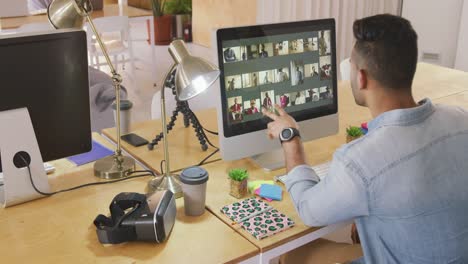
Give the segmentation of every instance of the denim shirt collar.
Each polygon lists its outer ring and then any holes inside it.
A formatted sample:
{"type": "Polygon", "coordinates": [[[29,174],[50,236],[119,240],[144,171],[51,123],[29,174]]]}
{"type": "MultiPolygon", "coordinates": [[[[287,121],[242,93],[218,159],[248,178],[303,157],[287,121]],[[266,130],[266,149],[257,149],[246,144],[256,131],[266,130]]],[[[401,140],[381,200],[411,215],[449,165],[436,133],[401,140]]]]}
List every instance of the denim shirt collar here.
{"type": "Polygon", "coordinates": [[[434,112],[435,108],[430,99],[426,98],[418,102],[419,106],[411,108],[403,109],[398,109],[385,112],[381,114],[372,120],[368,123],[368,127],[369,131],[375,130],[380,127],[391,125],[409,125],[418,123],[424,120],[434,112]]]}

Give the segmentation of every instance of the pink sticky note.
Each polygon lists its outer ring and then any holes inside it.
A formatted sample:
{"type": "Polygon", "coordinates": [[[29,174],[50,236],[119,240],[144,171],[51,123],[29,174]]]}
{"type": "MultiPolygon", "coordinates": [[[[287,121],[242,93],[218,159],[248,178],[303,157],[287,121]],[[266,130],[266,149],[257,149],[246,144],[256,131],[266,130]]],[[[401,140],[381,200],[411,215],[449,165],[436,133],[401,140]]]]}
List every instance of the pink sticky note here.
{"type": "Polygon", "coordinates": [[[268,201],[269,202],[273,201],[274,200],[269,198],[263,197],[261,197],[260,194],[260,186],[259,188],[255,189],[254,193],[258,196],[259,196],[264,199],[268,201]]]}

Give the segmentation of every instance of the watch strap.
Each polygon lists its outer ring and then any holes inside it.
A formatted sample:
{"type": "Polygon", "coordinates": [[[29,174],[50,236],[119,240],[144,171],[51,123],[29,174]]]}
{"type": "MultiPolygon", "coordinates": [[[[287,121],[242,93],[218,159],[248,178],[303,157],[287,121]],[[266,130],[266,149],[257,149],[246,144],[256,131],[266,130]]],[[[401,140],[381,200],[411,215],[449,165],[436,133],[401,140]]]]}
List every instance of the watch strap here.
{"type": "Polygon", "coordinates": [[[296,137],[296,136],[300,137],[300,133],[299,130],[293,127],[288,127],[290,128],[284,128],[286,129],[290,129],[292,132],[292,134],[290,138],[286,139],[283,140],[281,136],[279,138],[281,145],[284,142],[290,141],[296,137]]]}

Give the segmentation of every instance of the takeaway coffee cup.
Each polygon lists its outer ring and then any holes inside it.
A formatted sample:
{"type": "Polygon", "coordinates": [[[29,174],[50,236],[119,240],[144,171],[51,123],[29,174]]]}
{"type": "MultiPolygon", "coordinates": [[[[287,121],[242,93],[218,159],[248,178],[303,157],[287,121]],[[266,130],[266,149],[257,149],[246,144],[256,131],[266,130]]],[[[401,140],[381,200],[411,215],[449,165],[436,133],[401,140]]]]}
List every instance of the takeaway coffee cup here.
{"type": "Polygon", "coordinates": [[[204,169],[197,166],[193,166],[183,170],[180,176],[180,180],[182,184],[182,188],[184,195],[184,202],[185,214],[188,216],[198,216],[203,214],[205,210],[206,191],[206,187],[208,179],[208,172],[204,169]]]}
{"type": "MultiPolygon", "coordinates": [[[[131,113],[131,109],[133,105],[131,101],[127,100],[121,100],[120,107],[120,121],[121,135],[125,135],[130,133],[131,113]]],[[[116,110],[116,106],[115,101],[112,106],[112,108],[114,111],[114,115],[115,125],[117,126],[116,110]]]]}

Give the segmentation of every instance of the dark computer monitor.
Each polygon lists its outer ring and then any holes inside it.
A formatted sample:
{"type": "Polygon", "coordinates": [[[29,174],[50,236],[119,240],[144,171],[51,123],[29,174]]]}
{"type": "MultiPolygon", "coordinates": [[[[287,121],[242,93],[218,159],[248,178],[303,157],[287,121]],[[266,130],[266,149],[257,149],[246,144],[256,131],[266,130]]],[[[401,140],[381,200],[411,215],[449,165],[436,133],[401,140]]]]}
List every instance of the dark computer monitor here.
{"type": "Polygon", "coordinates": [[[269,120],[262,115],[261,110],[266,108],[271,110],[274,104],[280,105],[300,123],[302,140],[310,140],[334,134],[338,131],[338,107],[336,66],[335,23],[333,19],[317,20],[219,29],[216,36],[219,67],[221,71],[220,80],[220,99],[219,124],[221,152],[224,159],[237,159],[267,152],[280,147],[278,141],[272,142],[266,138],[265,133],[269,120]]]}
{"type": "Polygon", "coordinates": [[[86,33],[82,31],[66,30],[68,31],[53,31],[36,35],[17,35],[0,37],[0,112],[24,107],[28,109],[41,153],[43,161],[49,161],[89,151],[91,150],[91,133],[88,71],[86,33]]]}

